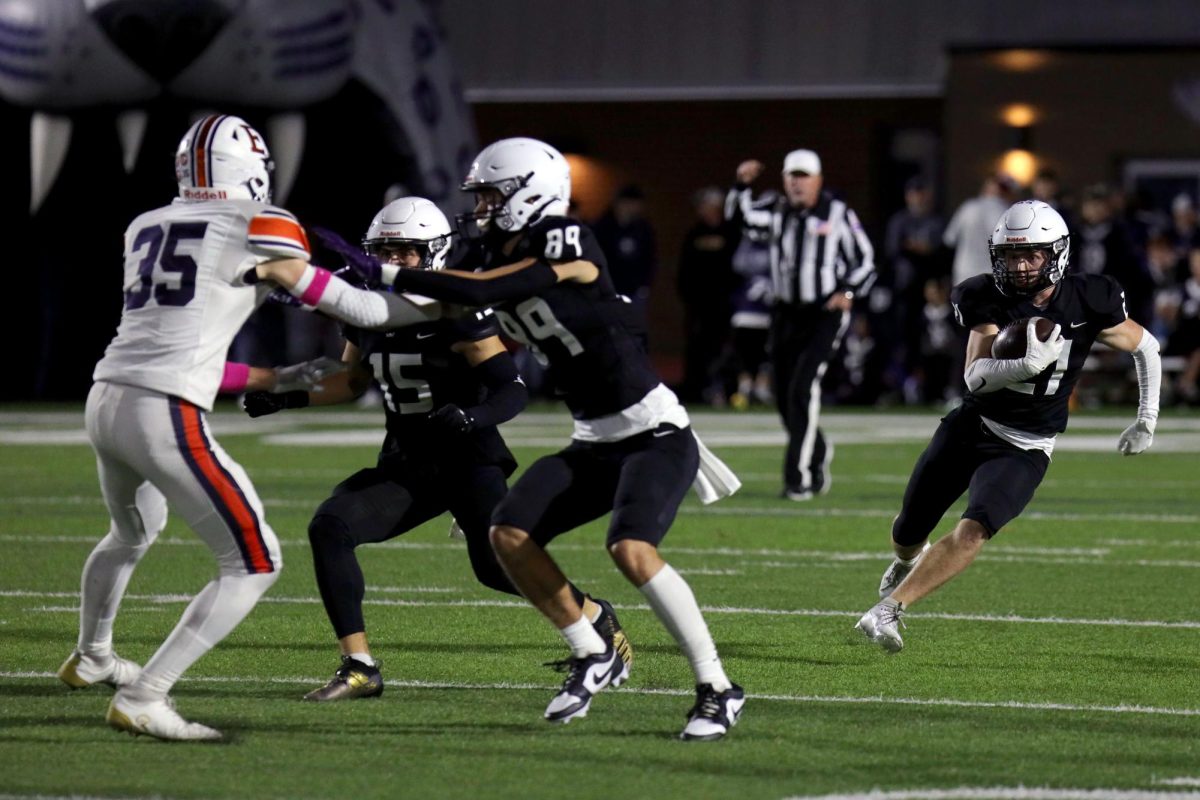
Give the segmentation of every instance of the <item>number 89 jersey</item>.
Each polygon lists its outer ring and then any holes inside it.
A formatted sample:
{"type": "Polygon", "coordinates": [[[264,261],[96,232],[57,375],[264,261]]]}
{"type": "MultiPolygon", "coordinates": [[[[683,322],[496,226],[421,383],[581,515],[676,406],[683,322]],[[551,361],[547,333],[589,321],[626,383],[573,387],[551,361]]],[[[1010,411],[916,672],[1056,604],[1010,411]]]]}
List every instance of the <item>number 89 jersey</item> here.
{"type": "Polygon", "coordinates": [[[1011,321],[1027,317],[1043,316],[1060,325],[1065,344],[1057,362],[1028,380],[998,391],[979,395],[968,393],[963,405],[976,407],[984,418],[1022,431],[1048,436],[1063,432],[1067,426],[1070,396],[1092,345],[1101,331],[1120,324],[1127,318],[1123,288],[1109,276],[1077,274],[1066,275],[1059,283],[1045,308],[1038,308],[1027,298],[1005,296],[997,290],[990,274],[975,276],[960,283],[952,292],[952,301],[958,322],[969,329],[988,322],[1003,327],[1011,321]]]}
{"type": "Polygon", "coordinates": [[[644,324],[629,302],[614,290],[605,257],[589,228],[567,217],[548,217],[529,227],[510,254],[502,252],[503,239],[485,239],[486,252],[482,256],[486,268],[494,268],[530,257],[558,264],[581,259],[591,262],[600,270],[598,280],[588,284],[565,280],[531,297],[501,303],[495,307],[496,318],[507,336],[527,346],[543,365],[548,365],[551,379],[576,419],[590,419],[618,412],[635,404],[660,383],[643,348],[644,324]]]}
{"type": "Polygon", "coordinates": [[[234,336],[254,309],[264,300],[270,286],[245,284],[244,276],[260,262],[281,258],[310,259],[307,237],[295,217],[283,209],[249,200],[180,202],[142,214],[133,221],[125,233],[124,307],[117,333],[93,373],[93,379],[141,387],[180,398],[209,411],[221,382],[226,354],[234,336]]]}

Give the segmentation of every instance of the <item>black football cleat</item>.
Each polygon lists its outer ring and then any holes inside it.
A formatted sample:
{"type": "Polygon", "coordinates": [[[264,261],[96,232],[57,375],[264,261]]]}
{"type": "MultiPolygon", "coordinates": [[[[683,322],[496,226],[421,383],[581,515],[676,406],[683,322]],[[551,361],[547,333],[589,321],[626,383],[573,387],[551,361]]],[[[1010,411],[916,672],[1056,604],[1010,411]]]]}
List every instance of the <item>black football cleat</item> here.
{"type": "Polygon", "coordinates": [[[608,646],[613,647],[627,667],[631,666],[633,658],[632,646],[619,621],[612,605],[606,600],[595,598],[590,598],[601,608],[601,613],[592,625],[608,646]]]}
{"type": "Polygon", "coordinates": [[[688,741],[710,741],[722,738],[739,720],[745,701],[744,690],[739,686],[733,683],[730,688],[722,692],[717,692],[710,683],[696,686],[697,700],[688,715],[688,722],[681,734],[680,738],[688,741]]]}
{"type": "Polygon", "coordinates": [[[369,666],[348,656],[343,656],[341,665],[327,684],[304,695],[305,701],[325,702],[366,698],[377,698],[383,693],[384,684],[378,665],[369,666]]]}
{"type": "Polygon", "coordinates": [[[566,724],[574,718],[586,716],[593,696],[608,686],[617,687],[629,677],[629,667],[610,644],[604,652],[580,658],[573,657],[561,661],[551,662],[546,665],[568,673],[559,692],[547,706],[544,716],[547,721],[566,724]]]}

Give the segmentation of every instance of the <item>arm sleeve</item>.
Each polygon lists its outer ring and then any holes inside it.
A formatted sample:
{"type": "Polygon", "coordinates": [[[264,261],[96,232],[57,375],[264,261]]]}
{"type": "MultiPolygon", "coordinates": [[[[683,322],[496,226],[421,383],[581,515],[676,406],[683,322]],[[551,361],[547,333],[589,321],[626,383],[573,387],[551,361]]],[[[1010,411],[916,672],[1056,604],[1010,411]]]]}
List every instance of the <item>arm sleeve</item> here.
{"type": "Polygon", "coordinates": [[[1022,358],[1007,359],[985,358],[977,358],[965,369],[964,380],[968,389],[974,394],[988,394],[1029,379],[1038,373],[1022,358]]]}
{"type": "Polygon", "coordinates": [[[449,302],[474,307],[490,305],[512,299],[529,297],[556,284],[559,277],[548,262],[538,261],[525,268],[498,277],[471,278],[434,271],[403,270],[397,277],[396,286],[405,291],[410,291],[449,302]]]}
{"type": "Polygon", "coordinates": [[[1161,363],[1158,340],[1147,330],[1143,329],[1143,335],[1137,347],[1131,352],[1135,365],[1139,390],[1139,399],[1137,419],[1155,424],[1159,414],[1161,382],[1161,363]]]}
{"type": "Polygon", "coordinates": [[[441,315],[441,306],[437,303],[418,305],[402,295],[362,290],[354,287],[323,269],[309,266],[302,277],[289,291],[306,305],[311,306],[334,318],[358,328],[373,329],[388,329],[438,319],[441,315]]]}
{"type": "Polygon", "coordinates": [[[494,426],[513,418],[524,409],[528,401],[528,393],[527,388],[519,374],[514,360],[509,353],[505,352],[494,355],[473,368],[474,373],[487,389],[487,397],[482,403],[463,410],[475,421],[475,427],[494,426]]]}

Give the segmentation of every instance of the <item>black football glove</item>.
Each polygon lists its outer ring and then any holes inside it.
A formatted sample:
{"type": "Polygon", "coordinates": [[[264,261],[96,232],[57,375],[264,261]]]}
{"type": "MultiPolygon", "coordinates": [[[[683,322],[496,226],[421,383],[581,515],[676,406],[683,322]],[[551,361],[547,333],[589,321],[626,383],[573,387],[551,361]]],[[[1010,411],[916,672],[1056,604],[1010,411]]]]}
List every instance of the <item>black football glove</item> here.
{"type": "Polygon", "coordinates": [[[437,409],[429,414],[429,420],[434,424],[442,427],[447,430],[460,434],[470,433],[475,427],[475,420],[471,415],[456,405],[448,404],[437,409]]]}
{"type": "Polygon", "coordinates": [[[274,393],[263,391],[254,391],[243,395],[243,409],[250,417],[254,418],[275,413],[285,409],[302,408],[309,406],[309,396],[307,391],[294,391],[282,393],[274,393]]]}

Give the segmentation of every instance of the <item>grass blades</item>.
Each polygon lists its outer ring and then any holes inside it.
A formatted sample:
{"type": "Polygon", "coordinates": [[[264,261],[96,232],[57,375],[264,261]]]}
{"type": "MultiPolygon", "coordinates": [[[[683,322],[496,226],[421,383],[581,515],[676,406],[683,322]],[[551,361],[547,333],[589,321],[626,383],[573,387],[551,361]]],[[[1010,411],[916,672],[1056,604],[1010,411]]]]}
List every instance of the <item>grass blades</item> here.
{"type": "MultiPolygon", "coordinates": [[[[259,428],[228,410],[212,415],[217,437],[251,475],[285,551],[282,578],[244,623],[188,673],[174,692],[181,714],[227,733],[219,746],[166,743],[121,735],[104,726],[107,687],[71,692],[52,676],[75,642],[79,569],[107,525],[90,450],[77,436],[80,412],[0,412],[0,796],[197,798],[594,797],[807,797],[977,787],[954,796],[986,796],[981,787],[1033,787],[1032,799],[1069,788],[1200,797],[1200,499],[1192,418],[1164,418],[1156,442],[1185,442],[1130,459],[1115,454],[1118,422],[1084,416],[1074,422],[1028,512],[1000,534],[967,573],[912,610],[903,653],[888,658],[851,628],[870,604],[889,557],[888,532],[911,468],[937,418],[910,414],[882,434],[874,415],[841,414],[829,419],[837,449],[832,493],[805,504],[778,499],[780,446],[729,444],[778,431],[771,415],[710,415],[697,427],[746,483],[739,495],[707,508],[688,498],[662,550],[697,593],[729,674],[750,694],[743,721],[722,743],[686,744],[676,740],[693,698],[691,672],[636,590],[621,578],[604,552],[603,520],[561,538],[550,549],[580,586],[613,602],[636,650],[631,681],[597,697],[587,718],[551,727],[540,716],[562,677],[540,665],[565,653],[559,636],[525,604],[475,584],[463,546],[447,538],[448,517],[358,554],[368,582],[368,632],[388,686],[381,699],[323,706],[298,701],[337,668],[337,650],[313,583],[305,530],[310,514],[338,480],[373,461],[377,414],[341,412],[280,414],[259,428]],[[356,445],[289,444],[289,437],[331,435],[356,445]],[[1110,437],[1112,449],[1066,447],[1071,438],[1110,437]]],[[[214,562],[198,539],[174,519],[136,571],[118,620],[114,641],[120,654],[143,662],[169,633],[190,597],[214,575],[214,562]]],[[[506,431],[523,466],[570,430],[564,415],[525,416],[506,431]]]]}

